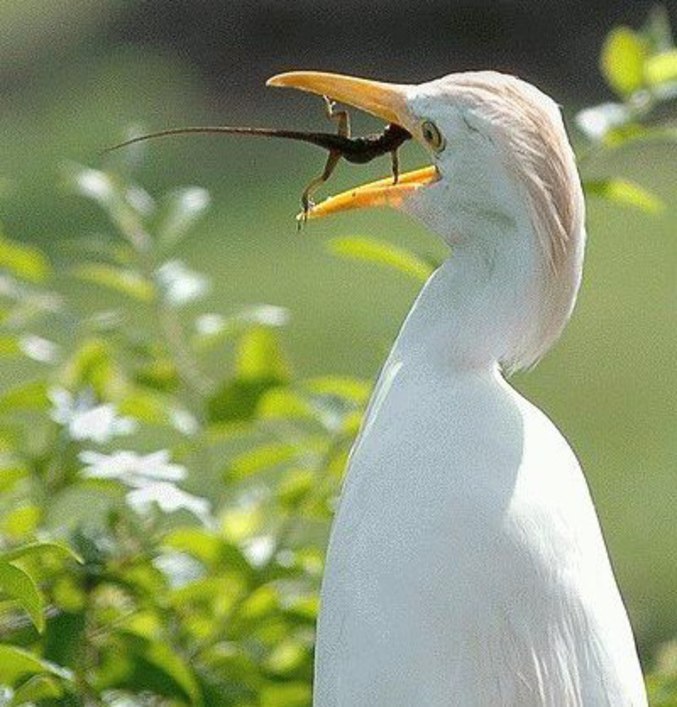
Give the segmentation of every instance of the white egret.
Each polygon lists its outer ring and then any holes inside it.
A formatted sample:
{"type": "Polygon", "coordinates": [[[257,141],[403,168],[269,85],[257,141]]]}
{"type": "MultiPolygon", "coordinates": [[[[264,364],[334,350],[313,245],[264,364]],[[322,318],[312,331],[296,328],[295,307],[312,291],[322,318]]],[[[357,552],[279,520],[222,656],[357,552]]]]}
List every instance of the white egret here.
{"type": "Polygon", "coordinates": [[[293,72],[273,77],[268,84],[311,91],[357,107],[405,128],[430,152],[434,166],[350,190],[311,209],[311,218],[353,208],[390,204],[419,218],[453,248],[450,258],[431,276],[409,313],[383,369],[352,453],[331,537],[321,598],[314,687],[316,707],[513,706],[645,706],[647,702],[631,629],[613,575],[589,491],[574,453],[549,419],[507,384],[502,373],[534,365],[559,337],[572,311],[581,277],[585,236],[583,195],[572,152],[557,105],[535,87],[516,78],[493,72],[460,73],[419,85],[396,85],[319,72],[293,72]]]}

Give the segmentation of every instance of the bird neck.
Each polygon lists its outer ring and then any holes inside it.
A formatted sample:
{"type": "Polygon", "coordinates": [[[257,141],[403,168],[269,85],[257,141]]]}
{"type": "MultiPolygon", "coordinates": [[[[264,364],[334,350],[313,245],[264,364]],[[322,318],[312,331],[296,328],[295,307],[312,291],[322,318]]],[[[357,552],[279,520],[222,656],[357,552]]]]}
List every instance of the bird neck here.
{"type": "MultiPolygon", "coordinates": [[[[460,369],[489,369],[499,364],[513,370],[534,361],[550,343],[541,341],[543,331],[549,328],[549,323],[542,320],[550,314],[542,305],[547,295],[546,276],[531,234],[506,232],[506,223],[501,224],[499,233],[489,233],[485,222],[482,238],[466,238],[454,248],[453,253],[431,277],[419,296],[403,328],[400,339],[409,358],[417,358],[422,365],[460,369]]],[[[526,228],[515,224],[511,229],[526,228]]]]}

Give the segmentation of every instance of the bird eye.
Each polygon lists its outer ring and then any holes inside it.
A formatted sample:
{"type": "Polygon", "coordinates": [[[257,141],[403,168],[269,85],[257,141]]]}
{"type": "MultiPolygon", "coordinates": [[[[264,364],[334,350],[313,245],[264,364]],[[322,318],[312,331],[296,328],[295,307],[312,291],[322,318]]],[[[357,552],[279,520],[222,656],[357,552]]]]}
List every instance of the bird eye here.
{"type": "Polygon", "coordinates": [[[445,140],[438,128],[432,121],[424,121],[421,126],[423,137],[427,142],[435,151],[440,152],[445,148],[445,140]]]}

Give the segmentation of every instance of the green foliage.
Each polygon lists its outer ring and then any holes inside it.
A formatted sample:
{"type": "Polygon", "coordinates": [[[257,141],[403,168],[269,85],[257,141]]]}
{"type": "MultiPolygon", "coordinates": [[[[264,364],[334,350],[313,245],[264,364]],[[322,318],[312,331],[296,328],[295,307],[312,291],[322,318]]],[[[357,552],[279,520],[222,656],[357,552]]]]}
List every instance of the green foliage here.
{"type": "Polygon", "coordinates": [[[611,177],[587,176],[588,171],[592,171],[594,161],[607,152],[639,142],[677,142],[677,128],[662,118],[662,110],[677,98],[677,55],[667,14],[663,7],[656,6],[645,25],[639,32],[623,25],[612,29],[605,40],[600,57],[600,68],[611,90],[616,93],[620,101],[604,103],[581,111],[576,117],[577,125],[591,142],[578,158],[583,171],[584,185],[588,194],[649,212],[655,212],[663,208],[660,200],[645,189],[624,179],[611,177]]]}
{"type": "Polygon", "coordinates": [[[427,280],[434,268],[432,264],[426,262],[416,255],[408,250],[390,243],[372,238],[360,237],[343,237],[332,239],[329,243],[330,251],[340,256],[379,264],[392,268],[423,282],[427,280]]]}
{"type": "Polygon", "coordinates": [[[336,378],[297,381],[281,347],[279,332],[289,318],[284,310],[266,304],[222,313],[198,311],[210,282],[174,256],[173,250],[209,205],[208,194],[197,187],[175,190],[158,201],[116,173],[68,165],[70,187],[99,206],[113,226],[97,250],[87,247],[69,269],[90,290],[92,302],[117,296],[115,308],[86,315],[57,291],[55,271],[41,252],[5,238],[0,245],[1,264],[17,295],[3,298],[0,332],[3,354],[27,358],[26,375],[1,395],[0,604],[0,678],[12,700],[107,704],[123,698],[170,705],[308,705],[313,633],[326,532],[343,465],[370,387],[365,382],[336,378]],[[11,317],[27,287],[39,303],[28,319],[11,317]],[[191,492],[197,477],[207,480],[208,497],[191,492]],[[23,343],[28,326],[35,339],[30,347],[23,343]],[[154,321],[152,331],[140,323],[154,321]]]}
{"type": "MultiPolygon", "coordinates": [[[[175,189],[156,200],[130,178],[134,164],[116,163],[118,168],[94,169],[71,164],[65,168],[70,188],[99,207],[103,236],[86,240],[67,269],[87,291],[86,305],[60,294],[59,269],[37,248],[0,236],[0,354],[17,366],[16,381],[0,394],[0,683],[2,704],[86,705],[100,704],[298,707],[309,704],[314,628],[327,532],[350,446],[357,433],[370,390],[369,381],[334,375],[299,380],[283,349],[287,312],[272,305],[238,307],[226,312],[201,311],[210,280],[177,258],[177,248],[209,207],[209,194],[198,186],[175,189]]],[[[663,16],[655,13],[641,33],[621,27],[609,35],[601,59],[606,78],[621,100],[578,117],[597,155],[641,139],[676,139],[672,127],[653,122],[653,110],[675,90],[675,50],[663,16]]],[[[334,254],[381,265],[424,282],[436,264],[405,249],[372,239],[351,236],[329,242],[334,254]]],[[[643,188],[620,177],[596,176],[586,179],[587,194],[655,213],[661,203],[643,188]]],[[[648,682],[655,705],[675,705],[675,669],[669,648],[664,649],[648,682]]]]}
{"type": "Polygon", "coordinates": [[[585,184],[585,190],[588,196],[597,196],[617,203],[635,207],[651,213],[660,212],[664,207],[663,203],[653,194],[635,183],[621,178],[608,178],[599,180],[587,180],[585,184]]]}
{"type": "Polygon", "coordinates": [[[623,96],[630,95],[645,86],[644,69],[647,53],[645,43],[640,35],[628,27],[618,27],[610,32],[603,47],[601,58],[601,65],[602,71],[609,85],[618,93],[623,96]]]}

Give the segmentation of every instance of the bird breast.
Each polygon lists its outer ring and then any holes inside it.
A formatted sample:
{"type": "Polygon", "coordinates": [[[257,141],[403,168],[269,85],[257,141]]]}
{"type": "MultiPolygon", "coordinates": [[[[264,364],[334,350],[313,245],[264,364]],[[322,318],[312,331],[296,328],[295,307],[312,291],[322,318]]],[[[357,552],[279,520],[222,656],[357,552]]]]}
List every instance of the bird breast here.
{"type": "Polygon", "coordinates": [[[397,346],[383,373],[379,390],[352,456],[330,544],[323,589],[316,664],[316,706],[329,705],[641,705],[626,698],[625,686],[637,678],[636,658],[623,652],[634,647],[585,482],[573,453],[551,422],[510,388],[496,370],[421,376],[418,367],[397,359],[397,346]],[[596,634],[608,637],[596,643],[596,634]]]}

